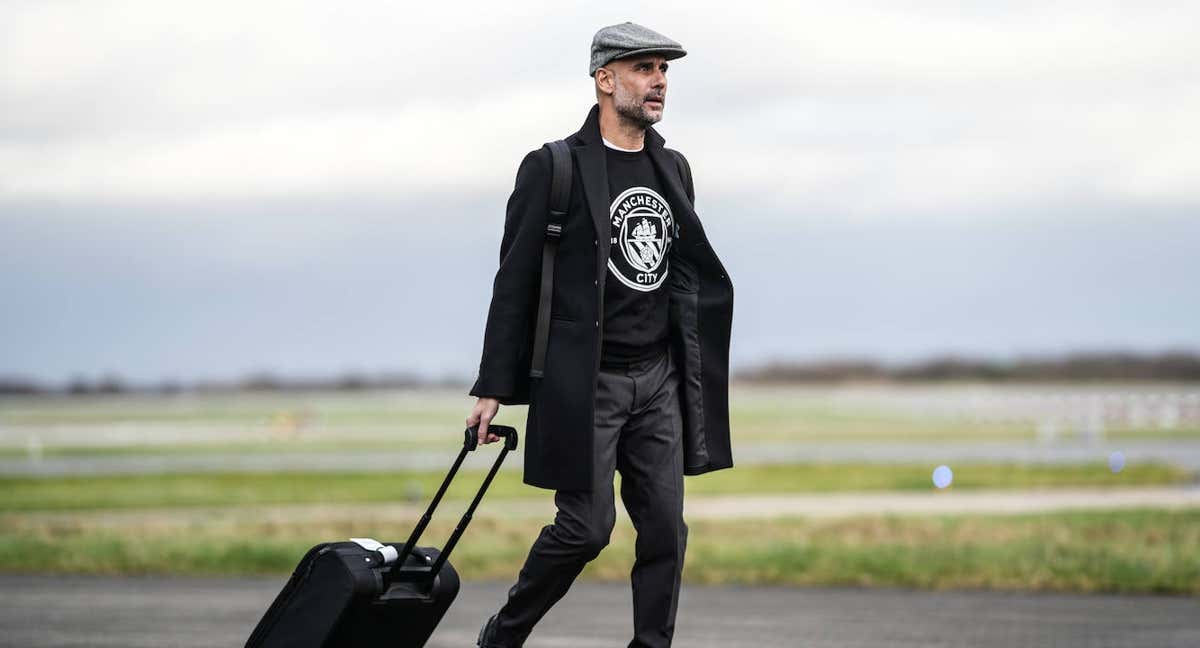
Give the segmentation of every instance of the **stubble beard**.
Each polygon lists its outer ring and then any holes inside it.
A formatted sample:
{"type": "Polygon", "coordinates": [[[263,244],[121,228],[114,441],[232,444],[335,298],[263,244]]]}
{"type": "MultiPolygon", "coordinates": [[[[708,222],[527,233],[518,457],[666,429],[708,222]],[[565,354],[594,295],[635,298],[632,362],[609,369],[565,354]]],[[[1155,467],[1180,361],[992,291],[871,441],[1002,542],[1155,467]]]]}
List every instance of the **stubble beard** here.
{"type": "Polygon", "coordinates": [[[647,111],[644,102],[630,94],[623,94],[619,85],[614,97],[614,104],[616,111],[625,121],[634,125],[640,129],[644,130],[661,120],[662,114],[652,114],[647,111]]]}

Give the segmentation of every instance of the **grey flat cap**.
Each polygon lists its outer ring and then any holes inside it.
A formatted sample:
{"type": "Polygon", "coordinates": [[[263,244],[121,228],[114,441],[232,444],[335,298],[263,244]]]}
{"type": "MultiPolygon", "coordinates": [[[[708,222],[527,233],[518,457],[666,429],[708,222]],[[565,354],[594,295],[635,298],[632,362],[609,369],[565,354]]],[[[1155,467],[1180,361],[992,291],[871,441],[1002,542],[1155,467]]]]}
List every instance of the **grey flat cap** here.
{"type": "Polygon", "coordinates": [[[686,52],[679,43],[643,26],[630,22],[603,27],[595,35],[592,43],[589,70],[589,76],[593,77],[598,69],[612,60],[634,55],[654,53],[661,55],[668,60],[685,56],[686,52]]]}

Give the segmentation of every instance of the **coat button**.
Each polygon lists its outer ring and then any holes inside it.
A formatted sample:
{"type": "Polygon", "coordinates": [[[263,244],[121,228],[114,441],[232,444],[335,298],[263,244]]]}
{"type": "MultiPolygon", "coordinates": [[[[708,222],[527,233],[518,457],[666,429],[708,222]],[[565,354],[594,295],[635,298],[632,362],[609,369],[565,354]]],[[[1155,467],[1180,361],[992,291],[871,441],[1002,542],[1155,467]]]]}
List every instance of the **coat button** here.
{"type": "Polygon", "coordinates": [[[595,327],[598,328],[599,326],[599,322],[597,321],[599,320],[595,321],[595,327]]]}
{"type": "Polygon", "coordinates": [[[594,280],[593,284],[598,286],[598,280],[594,280]]]}
{"type": "Polygon", "coordinates": [[[598,246],[598,241],[599,240],[595,239],[593,241],[594,246],[598,246]]]}

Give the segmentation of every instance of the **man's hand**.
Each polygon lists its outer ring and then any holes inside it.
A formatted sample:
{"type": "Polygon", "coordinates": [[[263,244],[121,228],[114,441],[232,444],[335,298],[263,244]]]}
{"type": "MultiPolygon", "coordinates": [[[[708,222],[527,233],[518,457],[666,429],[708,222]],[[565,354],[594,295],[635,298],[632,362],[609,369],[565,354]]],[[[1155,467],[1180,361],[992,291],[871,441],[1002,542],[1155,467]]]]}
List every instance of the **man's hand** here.
{"type": "Polygon", "coordinates": [[[478,425],[478,443],[483,444],[498,441],[500,437],[489,432],[487,427],[495,417],[499,408],[499,400],[480,396],[472,412],[465,421],[468,427],[478,425]]]}

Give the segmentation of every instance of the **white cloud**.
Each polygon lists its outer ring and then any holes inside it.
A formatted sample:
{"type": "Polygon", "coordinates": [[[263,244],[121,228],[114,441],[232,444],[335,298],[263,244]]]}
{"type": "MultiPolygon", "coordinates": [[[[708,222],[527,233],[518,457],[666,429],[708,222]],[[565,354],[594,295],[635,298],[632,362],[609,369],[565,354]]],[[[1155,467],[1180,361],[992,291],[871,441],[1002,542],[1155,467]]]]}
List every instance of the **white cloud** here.
{"type": "Polygon", "coordinates": [[[802,205],[844,215],[951,214],[966,218],[1005,204],[1094,200],[1190,203],[1198,200],[1200,87],[1193,77],[1200,52],[1192,31],[1200,12],[1194,4],[1079,2],[1045,4],[859,2],[835,6],[758,3],[665,3],[648,12],[629,3],[587,8],[547,2],[420,5],[289,3],[8,3],[0,19],[0,199],[62,198],[77,200],[199,200],[350,192],[395,195],[507,191],[521,153],[576,129],[591,101],[590,83],[583,73],[590,34],[599,26],[632,18],[682,41],[690,54],[673,65],[667,120],[658,128],[694,162],[700,194],[710,200],[753,196],[781,206],[802,205]]]}
{"type": "Polygon", "coordinates": [[[532,146],[520,134],[539,127],[529,123],[539,107],[567,104],[569,95],[536,90],[465,105],[443,106],[434,101],[414,102],[397,109],[343,109],[285,115],[243,123],[227,123],[193,131],[160,133],[124,132],[46,145],[22,141],[8,146],[0,163],[15,170],[8,192],[20,196],[65,196],[77,198],[186,200],[235,196],[254,198],[309,194],[357,192],[379,195],[493,190],[511,183],[516,161],[532,146]],[[496,128],[497,122],[507,121],[510,128],[496,128]]]}

